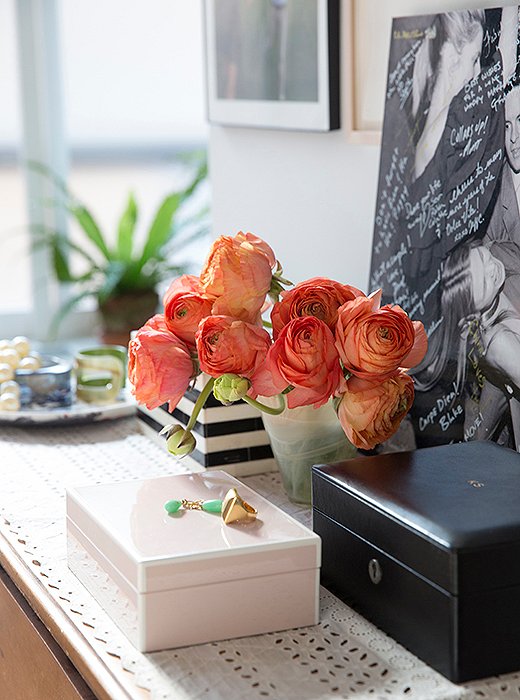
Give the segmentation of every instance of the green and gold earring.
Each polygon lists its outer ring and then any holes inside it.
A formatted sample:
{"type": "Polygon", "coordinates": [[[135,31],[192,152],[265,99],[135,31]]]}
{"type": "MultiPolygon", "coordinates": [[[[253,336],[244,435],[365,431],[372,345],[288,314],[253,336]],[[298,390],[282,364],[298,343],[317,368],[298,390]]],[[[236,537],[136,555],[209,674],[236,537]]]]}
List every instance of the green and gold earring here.
{"type": "Polygon", "coordinates": [[[182,508],[188,510],[201,510],[210,513],[220,513],[225,525],[237,522],[249,522],[255,520],[257,515],[257,510],[252,506],[241,498],[235,488],[230,488],[223,500],[218,499],[208,500],[198,499],[194,500],[184,499],[173,499],[166,502],[164,508],[168,514],[175,514],[182,508]]]}

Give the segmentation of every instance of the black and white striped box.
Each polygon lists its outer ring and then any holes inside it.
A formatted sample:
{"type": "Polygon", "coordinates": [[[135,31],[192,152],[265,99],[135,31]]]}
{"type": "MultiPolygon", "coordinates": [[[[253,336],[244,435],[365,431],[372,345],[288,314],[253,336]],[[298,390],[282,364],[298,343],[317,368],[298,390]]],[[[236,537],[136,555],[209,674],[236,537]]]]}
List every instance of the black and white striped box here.
{"type": "MultiPolygon", "coordinates": [[[[259,410],[242,401],[234,403],[230,406],[224,406],[211,394],[199,414],[193,432],[197,442],[195,451],[183,459],[183,463],[188,464],[195,472],[207,469],[221,469],[235,476],[245,476],[267,472],[276,471],[277,467],[259,410]]],[[[143,406],[138,406],[138,415],[146,426],[145,431],[164,442],[164,436],[159,436],[159,431],[166,425],[178,423],[186,427],[196,401],[207,378],[199,377],[194,388],[187,391],[172,413],[169,413],[167,405],[151,410],[143,406]]]]}

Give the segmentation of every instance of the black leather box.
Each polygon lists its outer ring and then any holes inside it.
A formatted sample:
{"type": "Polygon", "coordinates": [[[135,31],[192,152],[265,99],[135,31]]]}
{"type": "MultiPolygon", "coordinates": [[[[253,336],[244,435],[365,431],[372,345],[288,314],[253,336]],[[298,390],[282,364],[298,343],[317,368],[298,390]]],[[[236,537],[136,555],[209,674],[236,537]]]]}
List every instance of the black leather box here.
{"type": "Polygon", "coordinates": [[[362,457],[335,464],[313,466],[313,528],[322,538],[322,583],[426,662],[453,681],[459,682],[520,669],[520,454],[488,442],[470,442],[369,457],[362,457]]]}

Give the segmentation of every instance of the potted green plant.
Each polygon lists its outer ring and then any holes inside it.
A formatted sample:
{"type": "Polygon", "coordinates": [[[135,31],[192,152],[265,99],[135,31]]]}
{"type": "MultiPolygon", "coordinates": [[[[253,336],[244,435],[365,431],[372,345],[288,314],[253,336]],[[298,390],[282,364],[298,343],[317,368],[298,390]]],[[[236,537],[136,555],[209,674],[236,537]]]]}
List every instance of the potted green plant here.
{"type": "Polygon", "coordinates": [[[45,245],[50,249],[54,274],[59,282],[74,285],[72,295],[61,307],[53,320],[51,335],[55,333],[62,319],[83,299],[90,296],[96,299],[102,322],[101,338],[107,343],[127,344],[130,331],[141,326],[156,310],[158,303],[157,285],[172,274],[182,274],[188,271],[189,265],[187,261],[172,263],[171,257],[208,231],[206,206],[190,216],[184,215],[195,191],[207,177],[206,157],[197,158],[196,167],[185,187],[166,196],[159,206],[146,233],[143,243],[138,244],[135,234],[138,217],[138,206],[133,194],[129,194],[127,203],[119,220],[115,242],[110,244],[88,207],[74,196],[63,182],[57,180],[44,166],[32,163],[31,167],[52,178],[62,194],[64,203],[73,220],[77,223],[83,237],[82,241],[73,240],[62,231],[43,229],[36,232],[36,246],[45,245]],[[71,252],[80,257],[83,269],[75,274],[70,263],[71,252]]]}

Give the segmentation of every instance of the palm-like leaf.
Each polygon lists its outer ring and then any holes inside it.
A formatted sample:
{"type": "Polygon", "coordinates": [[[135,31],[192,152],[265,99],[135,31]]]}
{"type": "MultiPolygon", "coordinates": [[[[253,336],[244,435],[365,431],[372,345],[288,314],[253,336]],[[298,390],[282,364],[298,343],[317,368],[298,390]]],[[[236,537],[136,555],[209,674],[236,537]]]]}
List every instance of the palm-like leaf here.
{"type": "Polygon", "coordinates": [[[149,259],[157,255],[169,240],[171,236],[172,224],[173,219],[179,207],[182,195],[179,193],[175,193],[166,197],[161,204],[150,228],[139,263],[141,270],[149,259]]]}
{"type": "Polygon", "coordinates": [[[195,175],[191,183],[181,192],[182,202],[186,201],[190,197],[201,182],[206,179],[208,173],[207,164],[207,160],[204,158],[200,160],[200,161],[195,175]]]}
{"type": "Polygon", "coordinates": [[[72,274],[68,262],[68,257],[62,246],[57,243],[52,247],[51,254],[54,267],[58,281],[63,282],[72,282],[72,274]]]}
{"type": "Polygon", "coordinates": [[[67,206],[69,210],[85,233],[107,260],[111,260],[113,257],[109,250],[103,235],[93,216],[84,205],[77,203],[72,203],[67,206]]]}
{"type": "Polygon", "coordinates": [[[120,219],[118,227],[117,254],[120,259],[126,262],[131,262],[133,244],[133,238],[138,215],[138,211],[136,202],[132,193],[130,193],[127,205],[120,219]]]}
{"type": "Polygon", "coordinates": [[[112,257],[102,233],[98,225],[90,211],[81,203],[77,201],[61,178],[55,175],[46,165],[33,161],[28,161],[28,167],[32,170],[41,174],[49,178],[65,197],[65,206],[75,219],[87,236],[104,256],[108,261],[112,257]]]}
{"type": "Polygon", "coordinates": [[[166,197],[159,207],[158,211],[149,231],[147,239],[144,245],[143,251],[139,260],[138,269],[142,269],[151,258],[157,257],[161,250],[165,248],[177,234],[179,228],[175,226],[175,218],[179,210],[182,206],[191,196],[204,178],[207,177],[207,164],[204,158],[190,183],[182,190],[166,197]]]}
{"type": "Polygon", "coordinates": [[[72,200],[73,198],[65,182],[54,173],[49,167],[42,163],[28,159],[27,163],[27,167],[31,170],[40,174],[52,181],[53,183],[67,199],[72,200]]]}
{"type": "MultiPolygon", "coordinates": [[[[80,246],[68,238],[65,234],[42,227],[35,227],[32,229],[38,232],[33,240],[32,247],[35,249],[46,247],[50,248],[53,259],[56,257],[59,264],[65,263],[70,276],[70,280],[60,278],[58,269],[54,268],[59,281],[77,281],[86,277],[85,275],[77,276],[73,276],[68,265],[68,253],[72,251],[78,253],[89,266],[89,273],[96,271],[100,271],[100,267],[91,255],[80,246]]],[[[65,270],[64,274],[68,274],[65,270]]]]}
{"type": "Polygon", "coordinates": [[[207,235],[209,232],[209,222],[203,222],[196,226],[191,227],[185,226],[183,221],[182,230],[182,238],[179,231],[179,236],[172,236],[172,238],[165,248],[164,250],[169,253],[173,253],[176,252],[175,248],[186,248],[196,241],[207,235]],[[183,232],[188,229],[187,233],[183,232]]]}
{"type": "Polygon", "coordinates": [[[102,283],[97,292],[99,303],[103,304],[107,299],[111,297],[118,286],[125,272],[125,266],[123,262],[119,261],[111,261],[104,272],[104,278],[102,283]]]}

